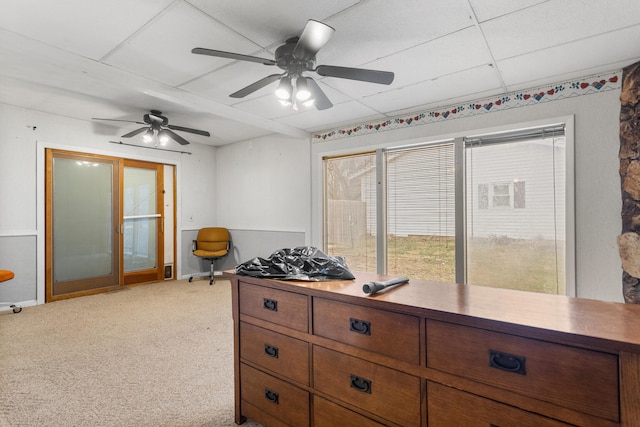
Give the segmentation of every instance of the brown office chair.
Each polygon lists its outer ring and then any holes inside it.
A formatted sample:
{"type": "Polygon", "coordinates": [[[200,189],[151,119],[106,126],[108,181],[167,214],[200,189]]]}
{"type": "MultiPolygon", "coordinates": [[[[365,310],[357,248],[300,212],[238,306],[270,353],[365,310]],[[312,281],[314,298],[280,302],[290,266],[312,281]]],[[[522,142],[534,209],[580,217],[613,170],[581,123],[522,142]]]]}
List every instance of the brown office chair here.
{"type": "MultiPolygon", "coordinates": [[[[7,281],[13,279],[14,275],[15,274],[11,271],[7,270],[0,270],[0,282],[1,282],[7,281]]],[[[0,306],[8,306],[12,308],[14,313],[19,313],[22,309],[22,307],[11,302],[0,302],[0,306]]]]}
{"type": "Polygon", "coordinates": [[[195,256],[210,261],[210,273],[203,273],[191,275],[188,282],[192,282],[194,277],[200,277],[209,276],[211,286],[214,282],[214,267],[215,261],[227,255],[229,251],[230,243],[230,238],[229,231],[225,228],[217,227],[201,228],[196,238],[193,242],[193,246],[192,251],[195,256]]]}

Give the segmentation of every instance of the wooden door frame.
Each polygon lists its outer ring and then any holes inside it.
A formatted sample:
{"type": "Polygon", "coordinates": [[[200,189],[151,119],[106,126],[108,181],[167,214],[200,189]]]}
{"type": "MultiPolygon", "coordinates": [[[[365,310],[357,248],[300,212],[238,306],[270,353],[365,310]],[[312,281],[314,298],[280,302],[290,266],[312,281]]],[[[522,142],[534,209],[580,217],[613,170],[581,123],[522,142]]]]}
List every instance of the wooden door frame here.
{"type": "MultiPolygon", "coordinates": [[[[124,169],[127,167],[142,168],[156,171],[156,212],[162,213],[156,226],[157,235],[157,251],[156,256],[157,264],[155,269],[144,270],[127,273],[124,272],[124,250],[120,251],[120,260],[121,264],[120,275],[120,282],[123,286],[140,284],[145,283],[163,280],[164,276],[164,169],[164,165],[159,163],[127,159],[123,159],[122,163],[120,185],[120,194],[122,199],[124,192],[124,169]]],[[[119,219],[121,226],[121,231],[124,226],[124,213],[122,208],[119,214],[119,219]]],[[[120,248],[124,249],[124,233],[120,233],[120,248]]]]}
{"type": "MultiPolygon", "coordinates": [[[[45,302],[50,302],[79,296],[90,295],[110,291],[119,288],[121,282],[110,286],[108,285],[86,290],[73,291],[57,295],[53,294],[53,159],[57,154],[62,158],[83,160],[90,158],[112,163],[115,167],[113,172],[114,176],[111,182],[115,181],[114,185],[121,186],[121,181],[119,161],[117,158],[92,154],[47,148],[45,151],[45,302]]],[[[121,209],[121,197],[113,198],[114,202],[112,214],[112,218],[119,218],[121,209]]],[[[121,261],[121,257],[112,259],[112,267],[117,270],[114,274],[118,279],[122,268],[121,261]]],[[[118,246],[118,250],[120,253],[121,243],[120,245],[119,227],[114,227],[113,244],[118,246]]]]}
{"type": "MultiPolygon", "coordinates": [[[[52,195],[50,186],[53,171],[51,161],[54,152],[87,157],[91,157],[122,162],[126,160],[144,162],[157,165],[161,168],[166,165],[172,167],[173,192],[168,196],[173,197],[173,270],[174,274],[172,280],[176,280],[179,261],[176,257],[178,250],[178,225],[177,212],[178,208],[177,185],[177,170],[180,164],[171,162],[163,163],[152,160],[139,160],[120,156],[116,153],[95,154],[89,151],[84,151],[79,147],[79,151],[74,151],[66,147],[47,144],[39,144],[43,154],[39,170],[43,170],[44,183],[41,192],[44,202],[42,218],[43,230],[43,243],[41,247],[44,263],[41,268],[43,272],[43,284],[39,286],[39,294],[44,296],[44,300],[38,299],[39,303],[46,303],[58,300],[101,293],[120,289],[125,285],[122,277],[123,271],[122,259],[120,259],[119,272],[119,282],[113,286],[55,296],[52,293],[52,276],[53,272],[52,261],[52,224],[53,226],[51,211],[52,195]]],[[[113,218],[119,218],[119,223],[122,224],[122,217],[121,208],[118,206],[118,213],[113,218]]],[[[165,265],[158,263],[158,272],[163,273],[165,265]]],[[[122,236],[120,232],[120,227],[117,227],[118,237],[122,246],[122,236]]],[[[159,274],[157,280],[164,280],[164,274],[159,274]]],[[[122,186],[122,178],[118,184],[122,186]]],[[[120,166],[121,174],[124,169],[120,166]]],[[[164,238],[160,244],[164,245],[164,238]]]]}

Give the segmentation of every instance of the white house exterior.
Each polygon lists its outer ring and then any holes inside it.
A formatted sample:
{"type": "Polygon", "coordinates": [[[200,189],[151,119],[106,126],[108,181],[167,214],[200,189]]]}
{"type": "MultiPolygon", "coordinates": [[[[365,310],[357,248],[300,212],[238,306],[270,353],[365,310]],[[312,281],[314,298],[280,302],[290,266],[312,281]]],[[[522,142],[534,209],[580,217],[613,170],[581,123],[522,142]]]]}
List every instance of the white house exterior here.
{"type": "MultiPolygon", "coordinates": [[[[516,239],[526,239],[563,240],[565,233],[565,140],[561,137],[472,147],[465,148],[466,162],[467,238],[506,237],[516,239]]],[[[390,234],[399,236],[416,235],[455,236],[454,171],[453,143],[421,148],[428,151],[416,156],[412,150],[387,154],[387,228],[390,234]]],[[[361,197],[366,210],[366,232],[375,236],[376,191],[374,170],[368,170],[360,177],[361,197]]]]}

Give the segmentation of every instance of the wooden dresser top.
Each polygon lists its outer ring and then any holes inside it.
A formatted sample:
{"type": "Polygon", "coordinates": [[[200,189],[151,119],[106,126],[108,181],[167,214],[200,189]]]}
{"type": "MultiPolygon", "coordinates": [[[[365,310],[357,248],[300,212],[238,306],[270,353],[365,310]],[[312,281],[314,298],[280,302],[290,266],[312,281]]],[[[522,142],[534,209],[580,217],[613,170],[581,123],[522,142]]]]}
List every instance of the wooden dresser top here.
{"type": "Polygon", "coordinates": [[[316,282],[308,281],[281,281],[236,275],[233,271],[226,271],[223,276],[235,279],[285,290],[296,291],[319,297],[329,297],[336,300],[382,309],[395,311],[499,331],[514,333],[514,326],[521,334],[540,339],[545,339],[612,352],[627,351],[640,353],[640,305],[625,304],[495,288],[412,279],[406,284],[388,288],[376,294],[368,295],[362,291],[363,285],[372,281],[384,281],[395,277],[367,273],[353,272],[357,279],[316,282]]]}

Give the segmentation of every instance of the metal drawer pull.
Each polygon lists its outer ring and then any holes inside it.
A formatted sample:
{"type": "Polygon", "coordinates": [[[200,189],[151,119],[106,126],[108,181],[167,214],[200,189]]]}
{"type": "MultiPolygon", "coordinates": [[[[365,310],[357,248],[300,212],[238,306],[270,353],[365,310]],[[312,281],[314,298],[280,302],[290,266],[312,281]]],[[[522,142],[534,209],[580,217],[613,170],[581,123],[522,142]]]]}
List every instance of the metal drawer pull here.
{"type": "Polygon", "coordinates": [[[525,362],[526,358],[522,356],[513,355],[496,351],[494,350],[489,350],[489,361],[490,367],[496,368],[505,371],[519,374],[526,375],[525,362]]]}
{"type": "Polygon", "coordinates": [[[279,394],[267,388],[266,387],[264,391],[265,397],[266,399],[271,402],[277,404],[279,404],[279,394]]]}
{"type": "Polygon", "coordinates": [[[264,298],[263,301],[263,308],[272,311],[277,312],[278,310],[277,306],[279,301],[266,298],[264,298]]]}
{"type": "Polygon", "coordinates": [[[264,352],[266,355],[277,359],[279,350],[278,347],[270,345],[271,344],[265,344],[264,347],[264,352]]]}
{"type": "Polygon", "coordinates": [[[370,322],[353,318],[350,318],[350,331],[351,331],[366,335],[371,335],[370,328],[370,322]]]}
{"type": "Polygon", "coordinates": [[[371,394],[371,380],[366,379],[352,374],[350,374],[350,386],[358,391],[366,393],[371,394]]]}

